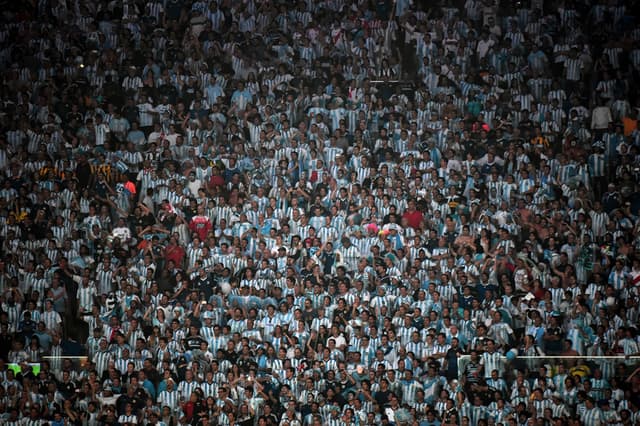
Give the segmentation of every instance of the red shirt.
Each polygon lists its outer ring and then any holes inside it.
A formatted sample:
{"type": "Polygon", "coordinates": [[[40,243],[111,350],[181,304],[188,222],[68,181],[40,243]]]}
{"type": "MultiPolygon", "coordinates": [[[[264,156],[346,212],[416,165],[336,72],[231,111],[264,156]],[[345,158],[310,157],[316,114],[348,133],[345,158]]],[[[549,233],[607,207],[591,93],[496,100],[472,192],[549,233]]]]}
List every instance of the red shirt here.
{"type": "Polygon", "coordinates": [[[223,176],[221,175],[212,175],[210,179],[209,184],[212,188],[224,186],[225,182],[223,176]]]}
{"type": "Polygon", "coordinates": [[[193,419],[195,408],[195,403],[188,401],[183,406],[183,411],[185,416],[188,421],[190,421],[193,419]]]}
{"type": "Polygon", "coordinates": [[[420,227],[420,226],[423,220],[423,213],[417,210],[411,211],[406,210],[408,211],[405,211],[402,217],[406,219],[409,226],[410,226],[415,229],[421,228],[420,227]]]}
{"type": "Polygon", "coordinates": [[[209,231],[212,229],[212,225],[208,217],[199,215],[193,217],[189,225],[190,230],[196,232],[201,240],[205,240],[207,236],[209,231]]]}
{"type": "Polygon", "coordinates": [[[165,259],[168,261],[172,260],[177,267],[181,267],[183,260],[185,256],[185,251],[179,244],[174,246],[168,246],[165,250],[165,259]]]}

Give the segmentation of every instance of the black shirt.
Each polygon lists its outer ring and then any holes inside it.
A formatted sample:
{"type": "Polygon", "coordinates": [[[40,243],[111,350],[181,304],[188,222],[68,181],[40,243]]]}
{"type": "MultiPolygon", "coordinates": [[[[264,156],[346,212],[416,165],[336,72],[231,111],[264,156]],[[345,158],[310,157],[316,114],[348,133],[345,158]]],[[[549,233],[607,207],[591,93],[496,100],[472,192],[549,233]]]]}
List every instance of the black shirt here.
{"type": "Polygon", "coordinates": [[[61,382],[58,384],[58,388],[65,399],[67,399],[71,398],[74,394],[76,388],[73,382],[71,381],[67,381],[69,382],[61,382]]]}
{"type": "Polygon", "coordinates": [[[186,346],[189,350],[193,350],[200,349],[200,347],[201,343],[206,342],[202,337],[198,336],[190,336],[185,339],[186,346]]]}
{"type": "Polygon", "coordinates": [[[390,396],[392,392],[388,390],[386,391],[381,391],[375,392],[374,397],[379,406],[384,406],[388,404],[389,402],[389,396],[390,396]]]}
{"type": "Polygon", "coordinates": [[[457,379],[458,375],[458,354],[463,354],[464,352],[459,348],[451,348],[446,352],[445,358],[447,361],[447,368],[446,375],[447,379],[457,379]]]}

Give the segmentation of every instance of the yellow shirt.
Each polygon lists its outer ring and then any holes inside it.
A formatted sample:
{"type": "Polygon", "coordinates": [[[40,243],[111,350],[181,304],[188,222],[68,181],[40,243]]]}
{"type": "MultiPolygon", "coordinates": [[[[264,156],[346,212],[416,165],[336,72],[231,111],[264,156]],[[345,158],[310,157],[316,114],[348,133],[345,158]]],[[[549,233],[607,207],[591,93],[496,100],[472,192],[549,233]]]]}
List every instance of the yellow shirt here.
{"type": "Polygon", "coordinates": [[[541,145],[545,147],[547,147],[549,146],[549,142],[547,138],[543,136],[538,136],[531,139],[531,144],[535,146],[537,145],[541,145]]]}
{"type": "Polygon", "coordinates": [[[111,169],[111,165],[106,163],[102,164],[95,164],[91,165],[92,173],[95,174],[101,173],[104,175],[107,182],[111,182],[112,176],[111,169]]]}

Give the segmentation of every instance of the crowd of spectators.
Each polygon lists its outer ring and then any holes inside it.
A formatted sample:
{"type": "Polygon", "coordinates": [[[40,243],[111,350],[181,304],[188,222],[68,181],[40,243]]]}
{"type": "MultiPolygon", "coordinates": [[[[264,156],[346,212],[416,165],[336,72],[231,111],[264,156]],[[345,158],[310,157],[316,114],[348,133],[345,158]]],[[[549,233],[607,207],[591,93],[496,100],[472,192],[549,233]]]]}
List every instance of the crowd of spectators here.
{"type": "Polygon", "coordinates": [[[630,0],[459,0],[455,1],[383,0],[35,0],[4,3],[0,25],[0,181],[0,424],[11,426],[114,425],[444,426],[463,425],[640,425],[639,324],[640,253],[639,131],[640,27],[630,0]]]}

